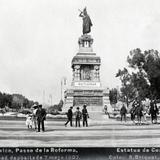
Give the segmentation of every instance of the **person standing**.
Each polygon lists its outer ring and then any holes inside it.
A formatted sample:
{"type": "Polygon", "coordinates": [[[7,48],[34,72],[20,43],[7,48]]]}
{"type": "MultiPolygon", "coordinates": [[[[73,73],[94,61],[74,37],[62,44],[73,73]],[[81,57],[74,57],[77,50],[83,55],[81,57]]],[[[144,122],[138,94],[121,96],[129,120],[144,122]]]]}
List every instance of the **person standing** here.
{"type": "Polygon", "coordinates": [[[42,108],[42,105],[40,105],[39,104],[38,109],[36,113],[38,128],[38,132],[40,132],[40,129],[42,125],[42,130],[44,133],[45,129],[44,124],[44,120],[46,120],[46,113],[45,109],[42,108]]]}
{"type": "Polygon", "coordinates": [[[148,107],[144,104],[142,104],[143,109],[142,112],[143,116],[141,117],[143,117],[143,121],[146,122],[147,122],[147,120],[146,116],[148,107]]]}
{"type": "Polygon", "coordinates": [[[132,107],[130,111],[131,117],[131,119],[135,125],[135,123],[136,111],[138,106],[138,102],[137,97],[136,97],[132,105],[132,107]]]}
{"type": "Polygon", "coordinates": [[[65,124],[65,128],[70,121],[70,126],[72,126],[72,122],[73,112],[72,111],[73,107],[70,107],[70,108],[67,113],[67,117],[68,119],[66,123],[65,124]]]}
{"type": "Polygon", "coordinates": [[[77,124],[79,128],[80,126],[80,122],[82,115],[83,114],[79,111],[79,107],[77,107],[77,111],[75,113],[76,122],[76,126],[74,127],[77,127],[77,124]]]}
{"type": "Polygon", "coordinates": [[[86,108],[88,106],[84,105],[82,110],[83,124],[83,128],[84,126],[88,127],[88,121],[87,121],[89,117],[89,116],[88,112],[86,108]]]}
{"type": "Polygon", "coordinates": [[[38,107],[39,106],[35,105],[33,107],[33,121],[35,130],[37,130],[37,124],[36,113],[38,109],[38,107]]]}
{"type": "Polygon", "coordinates": [[[153,101],[151,101],[150,106],[149,114],[151,114],[151,120],[152,124],[155,123],[157,123],[157,115],[159,111],[158,110],[156,103],[153,101]]]}
{"type": "Polygon", "coordinates": [[[137,107],[135,113],[137,117],[137,124],[141,125],[141,119],[143,115],[143,108],[142,103],[139,99],[138,102],[137,107]]]}
{"type": "Polygon", "coordinates": [[[123,103],[121,110],[120,109],[121,119],[121,123],[123,119],[124,118],[125,123],[126,121],[126,116],[127,110],[124,104],[123,103]]]}

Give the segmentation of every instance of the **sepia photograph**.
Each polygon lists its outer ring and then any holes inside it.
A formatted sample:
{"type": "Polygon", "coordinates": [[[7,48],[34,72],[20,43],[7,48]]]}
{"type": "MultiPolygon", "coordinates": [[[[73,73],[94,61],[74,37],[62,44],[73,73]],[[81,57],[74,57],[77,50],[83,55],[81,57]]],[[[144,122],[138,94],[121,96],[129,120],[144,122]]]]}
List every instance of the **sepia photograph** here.
{"type": "Polygon", "coordinates": [[[153,160],[160,159],[160,31],[160,0],[153,0],[81,0],[0,0],[0,160],[24,160],[41,160],[46,159],[62,160],[79,159],[83,160],[96,159],[121,160],[125,159],[136,160],[153,160]]]}

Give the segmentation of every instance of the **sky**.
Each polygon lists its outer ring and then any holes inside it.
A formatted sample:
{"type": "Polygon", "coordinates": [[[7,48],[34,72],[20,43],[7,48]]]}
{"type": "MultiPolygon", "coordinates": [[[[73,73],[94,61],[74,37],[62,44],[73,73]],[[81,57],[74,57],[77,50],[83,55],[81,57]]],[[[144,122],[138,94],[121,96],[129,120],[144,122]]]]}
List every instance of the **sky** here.
{"type": "Polygon", "coordinates": [[[8,93],[19,93],[30,99],[41,103],[45,100],[47,104],[49,101],[49,95],[52,95],[53,103],[58,103],[61,95],[61,79],[66,76],[67,80],[67,85],[71,85],[72,75],[71,62],[73,57],[78,53],[78,39],[82,34],[82,19],[80,18],[78,9],[82,10],[86,6],[89,15],[92,21],[93,25],[91,33],[90,33],[94,40],[93,49],[96,54],[101,57],[101,82],[104,87],[114,88],[120,85],[119,79],[115,77],[117,70],[127,66],[126,59],[129,54],[129,51],[136,48],[141,48],[141,50],[155,49],[159,51],[160,49],[160,1],[158,0],[75,0],[0,0],[0,91],[8,93]]]}

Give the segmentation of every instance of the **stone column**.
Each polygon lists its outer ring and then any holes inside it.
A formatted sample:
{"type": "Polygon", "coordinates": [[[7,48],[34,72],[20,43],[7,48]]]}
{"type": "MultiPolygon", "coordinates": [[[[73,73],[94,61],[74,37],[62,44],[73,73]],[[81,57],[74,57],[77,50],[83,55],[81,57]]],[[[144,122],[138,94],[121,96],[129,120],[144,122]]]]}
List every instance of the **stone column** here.
{"type": "Polygon", "coordinates": [[[75,72],[74,67],[72,71],[72,76],[74,78],[72,78],[74,82],[75,78],[75,72]]]}
{"type": "Polygon", "coordinates": [[[97,65],[95,66],[94,67],[94,76],[95,80],[99,80],[99,76],[100,78],[99,73],[99,66],[97,65]]]}
{"type": "Polygon", "coordinates": [[[84,74],[82,69],[80,75],[81,80],[85,79],[84,78],[84,74]]]}
{"type": "Polygon", "coordinates": [[[77,70],[77,79],[80,80],[80,66],[77,70]]]}
{"type": "Polygon", "coordinates": [[[100,69],[98,65],[97,74],[97,78],[99,82],[100,79],[100,69]]]}
{"type": "Polygon", "coordinates": [[[96,70],[94,65],[93,72],[93,79],[95,82],[96,78],[96,70]]]}
{"type": "Polygon", "coordinates": [[[75,73],[74,71],[75,75],[74,73],[75,77],[74,75],[75,79],[76,80],[80,80],[80,66],[79,65],[75,65],[74,67],[75,73]]]}

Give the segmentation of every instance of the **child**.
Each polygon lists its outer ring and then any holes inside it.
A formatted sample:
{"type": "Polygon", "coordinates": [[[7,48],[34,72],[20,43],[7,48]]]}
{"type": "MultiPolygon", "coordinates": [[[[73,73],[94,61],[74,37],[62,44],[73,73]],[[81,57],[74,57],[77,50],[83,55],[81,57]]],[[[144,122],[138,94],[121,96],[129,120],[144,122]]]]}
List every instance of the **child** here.
{"type": "Polygon", "coordinates": [[[27,114],[26,119],[26,126],[29,128],[27,129],[32,128],[33,124],[33,122],[32,115],[27,114]]]}
{"type": "Polygon", "coordinates": [[[79,111],[79,107],[77,107],[77,111],[75,112],[76,124],[76,128],[78,124],[79,128],[80,126],[80,122],[82,115],[83,114],[79,111]]]}

